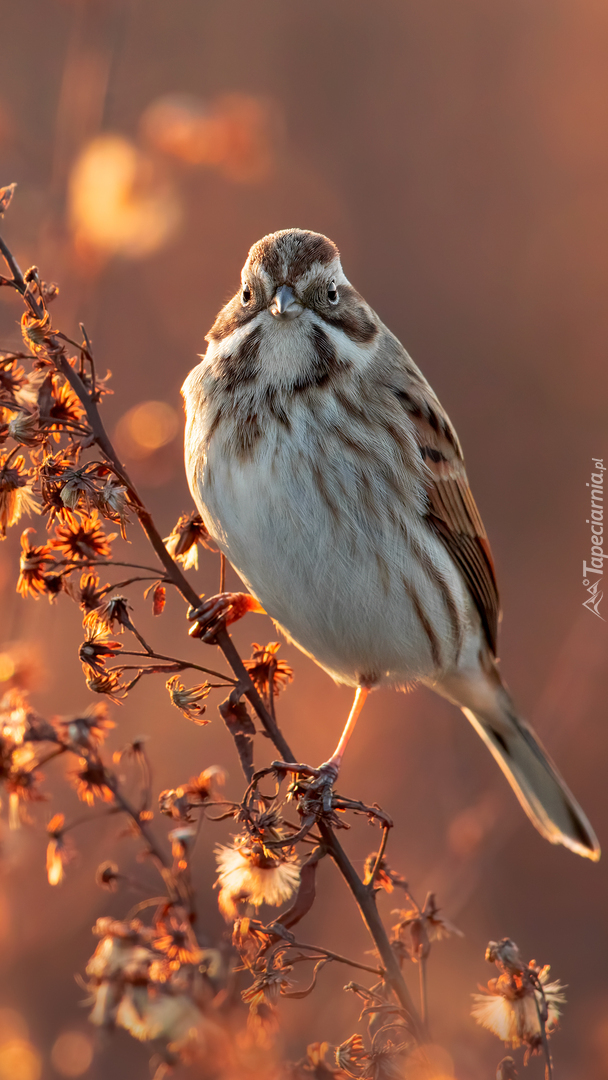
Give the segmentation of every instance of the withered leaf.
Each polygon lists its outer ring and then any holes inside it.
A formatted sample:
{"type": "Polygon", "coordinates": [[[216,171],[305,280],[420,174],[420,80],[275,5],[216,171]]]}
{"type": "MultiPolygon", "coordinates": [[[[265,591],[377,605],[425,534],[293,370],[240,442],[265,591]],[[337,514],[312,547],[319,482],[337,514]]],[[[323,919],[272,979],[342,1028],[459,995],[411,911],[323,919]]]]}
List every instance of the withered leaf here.
{"type": "Polygon", "coordinates": [[[1,188],[0,189],[0,217],[2,217],[9,206],[12,200],[17,184],[13,183],[1,188]]]}

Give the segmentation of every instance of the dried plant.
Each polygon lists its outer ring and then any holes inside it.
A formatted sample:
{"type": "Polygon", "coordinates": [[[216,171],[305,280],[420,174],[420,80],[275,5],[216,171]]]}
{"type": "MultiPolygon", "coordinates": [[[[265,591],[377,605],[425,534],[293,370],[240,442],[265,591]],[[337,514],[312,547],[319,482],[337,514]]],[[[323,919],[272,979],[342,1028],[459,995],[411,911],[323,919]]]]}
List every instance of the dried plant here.
{"type": "MultiPolygon", "coordinates": [[[[56,758],[71,757],[68,779],[87,808],[127,818],[145,857],[158,871],[160,896],[147,896],[122,919],[100,918],[92,930],[99,942],[85,969],[93,1025],[124,1028],[158,1055],[158,1078],[182,1063],[194,1063],[201,1078],[352,1078],[382,1080],[401,1076],[435,1076],[429,1045],[426,970],[432,943],[457,930],[441,915],[433,893],[419,907],[403,877],[387,864],[387,845],[392,822],[384,810],[326,789],[318,770],[297,762],[277,723],[275,701],[294,676],[275,643],[254,644],[251,659],[242,661],[227,631],[228,623],[259,606],[246,593],[223,594],[223,563],[220,557],[221,603],[214,597],[204,605],[185,573],[198,565],[198,547],[213,548],[199,515],[183,514],[165,541],[117,455],[100,416],[109,377],[99,377],[91,341],[82,325],[80,342],[54,328],[48,308],[58,288],[43,281],[36,266],[23,273],[2,238],[0,248],[10,274],[0,281],[21,299],[24,351],[0,352],[0,534],[28,518],[37,522],[23,529],[17,590],[25,600],[68,596],[83,612],[83,640],[79,653],[86,687],[101,699],[78,716],[44,719],[30,705],[25,687],[13,686],[0,701],[0,765],[13,827],[32,822],[32,805],[45,799],[43,770],[56,758]],[[234,743],[247,786],[240,803],[222,798],[223,769],[212,764],[175,789],[161,791],[156,802],[166,830],[154,823],[152,775],[144,740],[132,741],[110,760],[103,744],[114,724],[107,704],[123,702],[144,676],[162,677],[171,703],[196,724],[209,723],[209,705],[218,689],[229,693],[217,708],[234,743]],[[280,998],[305,998],[331,963],[351,969],[364,983],[350,981],[345,989],[361,1001],[360,1029],[338,1047],[315,1042],[296,1066],[282,1062],[275,1040],[280,998]],[[369,931],[374,951],[368,964],[302,940],[295,928],[315,904],[317,865],[330,857],[343,877],[369,931]],[[161,653],[142,635],[136,597],[143,587],[143,602],[161,617],[168,587],[177,591],[196,614],[190,635],[223,651],[229,673],[198,663],[161,653]],[[233,820],[233,843],[216,847],[218,904],[228,926],[224,939],[211,945],[198,929],[191,871],[201,823],[233,820]],[[379,841],[360,878],[336,834],[363,817],[379,830],[379,841]],[[378,891],[398,892],[405,900],[390,938],[377,910],[378,891]],[[134,564],[124,543],[135,521],[142,526],[152,549],[149,565],[134,564]],[[417,1008],[403,975],[409,962],[419,966],[420,1002],[417,1008]],[[270,740],[280,758],[259,768],[255,762],[270,740]],[[136,779],[126,785],[116,767],[130,760],[136,779]],[[269,739],[256,740],[253,716],[269,739]]],[[[551,1076],[547,1037],[555,1026],[563,998],[561,985],[547,982],[548,969],[522,963],[516,947],[507,939],[487,951],[502,972],[476,1000],[474,1016],[508,1044],[544,1051],[551,1076]]],[[[90,819],[87,814],[70,821],[57,811],[48,823],[47,876],[52,887],[63,881],[76,850],[74,832],[90,819]]],[[[114,892],[131,881],[112,861],[102,861],[97,872],[97,886],[114,892]]],[[[0,217],[9,206],[14,187],[0,189],[0,217]]],[[[503,1059],[497,1076],[515,1076],[512,1058],[503,1059]]]]}

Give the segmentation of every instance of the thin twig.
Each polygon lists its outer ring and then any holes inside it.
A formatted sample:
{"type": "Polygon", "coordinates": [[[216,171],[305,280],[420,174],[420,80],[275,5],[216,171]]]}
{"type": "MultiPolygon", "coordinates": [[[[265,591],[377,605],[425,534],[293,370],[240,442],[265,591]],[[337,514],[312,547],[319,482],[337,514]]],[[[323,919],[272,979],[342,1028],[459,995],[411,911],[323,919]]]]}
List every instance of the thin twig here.
{"type": "Polygon", "coordinates": [[[388,834],[391,826],[384,824],[381,842],[371,874],[368,882],[367,887],[370,892],[374,892],[374,885],[376,877],[381,867],[385,852],[388,838],[388,834]]]}

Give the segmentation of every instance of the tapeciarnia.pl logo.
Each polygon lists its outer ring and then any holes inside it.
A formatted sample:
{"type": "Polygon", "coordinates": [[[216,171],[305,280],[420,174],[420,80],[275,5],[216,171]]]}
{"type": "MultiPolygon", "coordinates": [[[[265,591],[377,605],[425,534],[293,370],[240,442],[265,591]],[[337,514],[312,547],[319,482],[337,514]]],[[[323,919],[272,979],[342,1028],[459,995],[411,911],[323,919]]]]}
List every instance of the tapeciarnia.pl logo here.
{"type": "Polygon", "coordinates": [[[591,476],[591,482],[585,485],[590,488],[591,504],[590,517],[586,523],[591,525],[591,554],[589,564],[583,559],[583,585],[589,595],[583,603],[584,607],[605,621],[599,610],[599,606],[603,597],[601,586],[603,578],[604,562],[608,555],[603,553],[604,488],[604,473],[606,469],[602,459],[592,459],[593,469],[591,476]]]}

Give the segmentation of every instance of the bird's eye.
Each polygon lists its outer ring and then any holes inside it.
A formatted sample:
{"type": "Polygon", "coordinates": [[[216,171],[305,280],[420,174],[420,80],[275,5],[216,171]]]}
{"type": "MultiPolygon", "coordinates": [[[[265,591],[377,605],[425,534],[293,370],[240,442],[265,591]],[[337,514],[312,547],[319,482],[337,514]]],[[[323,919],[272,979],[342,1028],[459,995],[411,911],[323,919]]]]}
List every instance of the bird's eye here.
{"type": "Polygon", "coordinates": [[[331,304],[337,304],[339,299],[338,293],[336,285],[335,279],[332,279],[329,284],[327,293],[328,299],[331,304]]]}
{"type": "Polygon", "coordinates": [[[247,304],[251,298],[251,290],[248,284],[245,284],[242,291],[242,295],[241,299],[243,304],[247,304]]]}

